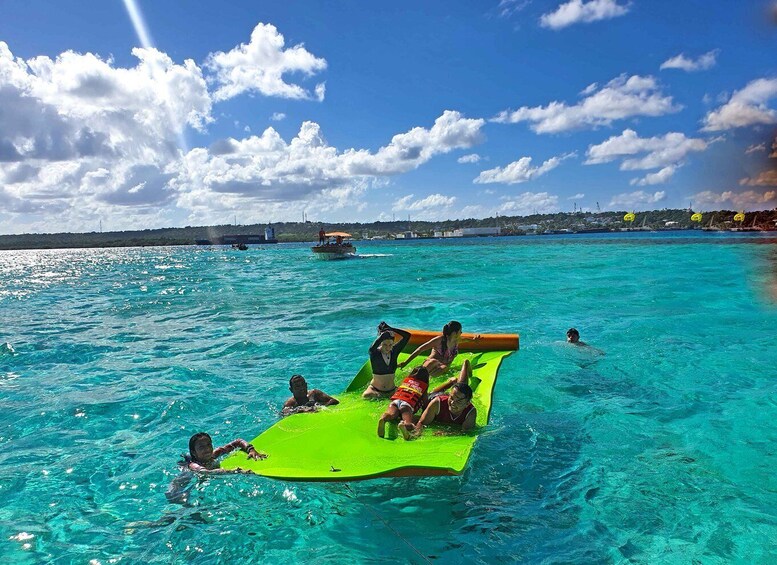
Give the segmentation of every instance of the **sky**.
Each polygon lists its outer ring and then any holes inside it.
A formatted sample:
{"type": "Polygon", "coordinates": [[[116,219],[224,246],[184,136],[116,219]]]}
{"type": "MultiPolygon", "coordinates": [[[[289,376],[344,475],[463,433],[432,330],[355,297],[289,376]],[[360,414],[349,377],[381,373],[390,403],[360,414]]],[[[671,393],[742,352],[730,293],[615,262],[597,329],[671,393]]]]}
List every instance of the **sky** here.
{"type": "Polygon", "coordinates": [[[636,211],[669,208],[757,210],[777,207],[777,5],[774,0],[434,0],[379,3],[351,0],[305,1],[155,2],[143,0],[0,1],[0,234],[98,231],[309,220],[328,223],[400,219],[431,220],[598,210],[636,211]]]}

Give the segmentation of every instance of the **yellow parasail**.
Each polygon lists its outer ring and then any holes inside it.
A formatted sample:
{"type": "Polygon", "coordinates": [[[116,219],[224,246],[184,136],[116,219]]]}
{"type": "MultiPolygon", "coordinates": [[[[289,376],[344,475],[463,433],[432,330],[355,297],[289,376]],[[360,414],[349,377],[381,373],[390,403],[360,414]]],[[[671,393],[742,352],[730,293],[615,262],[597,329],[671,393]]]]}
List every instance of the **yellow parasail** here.
{"type": "Polygon", "coordinates": [[[625,214],[623,220],[629,222],[633,222],[635,219],[635,214],[630,212],[625,214]]]}
{"type": "Polygon", "coordinates": [[[745,215],[743,212],[739,212],[733,217],[734,221],[743,222],[745,219],[745,215]]]}
{"type": "Polygon", "coordinates": [[[691,221],[696,222],[701,222],[702,220],[702,214],[700,213],[694,213],[691,217],[691,221]]]}

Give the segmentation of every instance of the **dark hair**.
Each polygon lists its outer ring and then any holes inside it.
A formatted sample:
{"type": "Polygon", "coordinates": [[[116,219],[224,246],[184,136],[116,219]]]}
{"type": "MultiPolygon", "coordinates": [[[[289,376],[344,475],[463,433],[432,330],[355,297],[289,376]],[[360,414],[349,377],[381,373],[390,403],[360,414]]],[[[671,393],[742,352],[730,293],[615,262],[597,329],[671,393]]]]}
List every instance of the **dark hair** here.
{"type": "Polygon", "coordinates": [[[473,396],[473,391],[471,387],[466,383],[457,382],[450,388],[456,389],[460,392],[465,396],[467,400],[471,400],[473,396]]]}
{"type": "Polygon", "coordinates": [[[190,456],[193,461],[197,461],[197,458],[195,450],[196,444],[200,439],[206,438],[212,442],[212,440],[209,434],[205,432],[200,432],[195,434],[190,438],[189,443],[189,450],[190,456]]]}
{"type": "Polygon", "coordinates": [[[429,373],[426,367],[419,365],[414,368],[408,376],[424,382],[428,383],[429,379],[429,373]]]}
{"type": "Polygon", "coordinates": [[[462,325],[457,321],[451,321],[443,326],[442,336],[443,338],[441,344],[439,354],[445,355],[448,345],[447,346],[448,337],[453,333],[462,330],[462,325]]]}
{"type": "Polygon", "coordinates": [[[302,375],[296,374],[290,378],[289,383],[290,389],[292,386],[293,381],[298,380],[296,379],[301,379],[304,381],[305,381],[304,377],[302,375]]]}
{"type": "Polygon", "coordinates": [[[571,328],[567,330],[566,335],[568,336],[573,335],[577,335],[579,338],[579,331],[575,328],[571,328]]]}

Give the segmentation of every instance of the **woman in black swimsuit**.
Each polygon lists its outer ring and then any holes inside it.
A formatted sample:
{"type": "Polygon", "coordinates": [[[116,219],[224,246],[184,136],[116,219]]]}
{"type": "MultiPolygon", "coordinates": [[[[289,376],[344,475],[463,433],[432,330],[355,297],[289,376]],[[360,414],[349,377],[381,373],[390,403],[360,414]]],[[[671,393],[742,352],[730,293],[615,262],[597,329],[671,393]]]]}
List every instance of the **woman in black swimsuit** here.
{"type": "Polygon", "coordinates": [[[410,339],[410,333],[401,329],[393,328],[382,322],[378,327],[380,334],[369,349],[370,360],[373,374],[372,381],[363,394],[363,398],[378,398],[391,396],[396,389],[395,378],[398,357],[410,339]],[[394,339],[395,334],[401,337],[400,341],[395,344],[394,339]]]}

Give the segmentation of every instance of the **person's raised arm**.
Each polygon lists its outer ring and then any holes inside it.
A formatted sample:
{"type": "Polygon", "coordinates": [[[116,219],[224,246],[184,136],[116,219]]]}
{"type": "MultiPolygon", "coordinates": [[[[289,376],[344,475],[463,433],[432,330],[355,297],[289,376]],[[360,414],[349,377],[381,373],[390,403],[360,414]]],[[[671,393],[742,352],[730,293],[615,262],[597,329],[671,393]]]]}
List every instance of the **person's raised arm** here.
{"type": "Polygon", "coordinates": [[[457,383],[468,384],[470,378],[472,374],[470,361],[466,359],[463,364],[459,374],[459,376],[450,378],[432,390],[431,394],[443,392],[447,390],[457,383]]]}
{"type": "Polygon", "coordinates": [[[438,336],[433,338],[420,346],[403,362],[399,364],[399,368],[403,368],[418,355],[423,352],[429,350],[438,345],[442,338],[442,336],[438,336]]]}
{"type": "Polygon", "coordinates": [[[398,328],[388,327],[391,331],[400,336],[401,340],[394,345],[392,351],[392,355],[396,358],[403,350],[409,341],[411,336],[410,332],[398,328]]]}
{"type": "Polygon", "coordinates": [[[370,354],[374,353],[378,348],[381,342],[386,339],[383,334],[385,333],[383,332],[380,333],[368,350],[370,354]]]}

